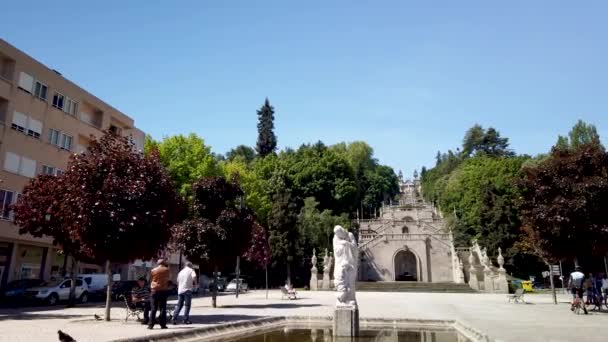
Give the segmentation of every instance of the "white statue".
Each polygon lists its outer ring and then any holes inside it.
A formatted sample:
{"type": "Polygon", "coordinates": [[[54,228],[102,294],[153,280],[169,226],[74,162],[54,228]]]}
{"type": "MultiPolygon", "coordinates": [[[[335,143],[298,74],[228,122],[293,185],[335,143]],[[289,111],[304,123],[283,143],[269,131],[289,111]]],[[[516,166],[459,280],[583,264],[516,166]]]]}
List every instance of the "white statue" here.
{"type": "Polygon", "coordinates": [[[356,306],[355,287],[357,275],[357,269],[358,249],[356,241],[353,234],[348,232],[342,227],[338,225],[334,227],[333,247],[335,259],[334,270],[334,281],[337,293],[337,306],[356,306]]]}

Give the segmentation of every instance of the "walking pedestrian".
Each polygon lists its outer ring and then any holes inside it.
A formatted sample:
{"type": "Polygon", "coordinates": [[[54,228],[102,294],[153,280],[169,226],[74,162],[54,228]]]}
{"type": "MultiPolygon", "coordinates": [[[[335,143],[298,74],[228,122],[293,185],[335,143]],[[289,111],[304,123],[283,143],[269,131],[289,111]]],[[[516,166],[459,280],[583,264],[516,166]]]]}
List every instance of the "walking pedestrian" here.
{"type": "Polygon", "coordinates": [[[178,303],[173,314],[173,324],[176,325],[180,311],[184,306],[184,317],[183,324],[192,324],[189,319],[189,315],[191,306],[192,294],[193,290],[197,284],[197,279],[196,272],[192,268],[192,262],[187,262],[185,266],[178,274],[177,280],[178,284],[178,303]]]}
{"type": "Polygon", "coordinates": [[[148,329],[152,329],[157,322],[156,315],[157,311],[160,311],[158,321],[160,325],[161,329],[167,329],[166,322],[166,314],[167,300],[169,293],[170,271],[166,262],[164,259],[159,259],[155,268],[151,270],[151,289],[153,304],[150,320],[150,324],[148,325],[148,329]]]}

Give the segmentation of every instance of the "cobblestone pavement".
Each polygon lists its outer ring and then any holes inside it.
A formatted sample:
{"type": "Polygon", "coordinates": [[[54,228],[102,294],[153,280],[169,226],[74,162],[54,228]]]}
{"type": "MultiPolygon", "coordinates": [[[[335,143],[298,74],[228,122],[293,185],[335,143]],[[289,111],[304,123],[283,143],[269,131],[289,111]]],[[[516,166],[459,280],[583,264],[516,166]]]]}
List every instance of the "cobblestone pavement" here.
{"type": "MultiPolygon", "coordinates": [[[[480,294],[390,293],[361,292],[357,294],[361,318],[454,319],[481,331],[500,341],[606,341],[608,334],[608,313],[592,313],[588,315],[574,315],[569,309],[567,302],[569,297],[565,295],[560,296],[560,304],[553,305],[549,294],[526,295],[527,304],[508,304],[505,295],[480,294]]],[[[330,292],[301,292],[298,300],[281,300],[280,291],[270,291],[269,299],[265,299],[265,291],[253,291],[236,299],[234,295],[226,295],[218,297],[218,309],[210,308],[210,297],[200,297],[193,300],[191,314],[192,325],[169,325],[169,330],[156,329],[151,331],[134,321],[124,322],[125,312],[121,303],[114,303],[111,322],[95,321],[94,314],[103,315],[104,310],[101,304],[90,306],[66,309],[59,306],[51,308],[0,309],[0,341],[23,341],[32,342],[57,341],[57,329],[66,332],[79,341],[104,341],[162,333],[176,329],[187,329],[270,316],[331,316],[335,296],[330,292]]]]}

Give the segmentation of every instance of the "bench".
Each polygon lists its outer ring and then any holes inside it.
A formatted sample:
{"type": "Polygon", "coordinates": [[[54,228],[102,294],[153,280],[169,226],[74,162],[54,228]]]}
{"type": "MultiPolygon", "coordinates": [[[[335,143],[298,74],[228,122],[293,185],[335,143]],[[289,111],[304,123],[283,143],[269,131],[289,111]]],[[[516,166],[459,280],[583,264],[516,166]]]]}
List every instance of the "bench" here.
{"type": "Polygon", "coordinates": [[[282,298],[280,299],[284,299],[287,298],[292,300],[297,299],[296,292],[294,291],[289,291],[283,287],[279,288],[281,289],[282,298]]]}
{"type": "Polygon", "coordinates": [[[136,306],[129,298],[129,296],[121,295],[121,296],[125,303],[125,307],[126,313],[125,322],[127,322],[130,317],[136,317],[138,321],[139,319],[140,321],[140,314],[143,314],[143,308],[139,307],[136,306]]]}
{"type": "Polygon", "coordinates": [[[514,294],[511,294],[507,295],[509,302],[510,302],[519,303],[517,302],[525,303],[524,298],[524,289],[522,288],[517,288],[514,294]]]}

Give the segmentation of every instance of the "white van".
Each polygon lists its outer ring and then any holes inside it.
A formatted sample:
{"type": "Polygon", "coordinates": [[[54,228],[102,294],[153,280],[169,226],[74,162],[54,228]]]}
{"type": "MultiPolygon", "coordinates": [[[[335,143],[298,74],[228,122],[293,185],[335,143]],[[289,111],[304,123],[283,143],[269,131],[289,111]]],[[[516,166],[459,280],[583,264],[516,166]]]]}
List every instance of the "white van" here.
{"type": "Polygon", "coordinates": [[[77,279],[82,279],[88,286],[88,290],[91,295],[96,296],[104,296],[108,282],[107,279],[107,274],[103,273],[99,273],[95,274],[81,274],[77,275],[77,279]]]}

